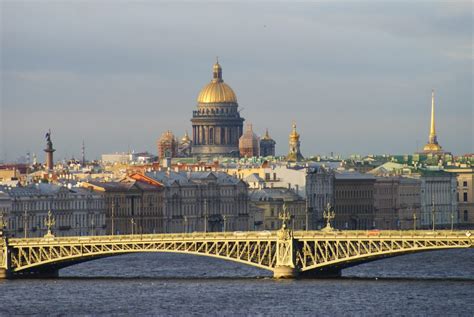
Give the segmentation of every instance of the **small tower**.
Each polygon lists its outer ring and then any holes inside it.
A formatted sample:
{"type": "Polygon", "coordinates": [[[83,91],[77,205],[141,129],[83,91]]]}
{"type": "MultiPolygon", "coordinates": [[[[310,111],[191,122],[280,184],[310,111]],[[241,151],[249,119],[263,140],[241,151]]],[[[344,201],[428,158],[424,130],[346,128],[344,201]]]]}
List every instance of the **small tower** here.
{"type": "Polygon", "coordinates": [[[243,157],[255,157],[259,156],[259,139],[253,131],[252,125],[247,123],[245,131],[241,137],[239,139],[239,148],[240,156],[243,157]]]}
{"type": "Polygon", "coordinates": [[[191,156],[192,146],[192,141],[189,136],[187,131],[186,131],[184,136],[182,137],[180,142],[178,146],[178,156],[183,157],[187,157],[191,156]]]}
{"type": "Polygon", "coordinates": [[[55,153],[51,139],[51,131],[49,130],[46,134],[45,139],[46,137],[47,144],[46,149],[43,150],[46,152],[46,167],[48,171],[53,171],[54,167],[53,156],[54,151],[55,153]]]}
{"type": "Polygon", "coordinates": [[[275,146],[276,142],[271,138],[269,134],[268,130],[267,128],[265,134],[263,137],[260,141],[260,156],[265,157],[271,156],[275,156],[275,146]]]}
{"type": "Polygon", "coordinates": [[[429,139],[428,143],[424,146],[423,151],[424,153],[431,154],[440,154],[444,153],[442,147],[438,144],[435,126],[435,109],[434,94],[434,90],[432,90],[432,96],[431,113],[430,128],[429,139]]]}
{"type": "Polygon", "coordinates": [[[300,151],[300,135],[297,133],[296,128],[296,123],[293,123],[292,130],[292,131],[289,136],[289,152],[287,158],[288,161],[300,161],[304,159],[300,151]]]}
{"type": "Polygon", "coordinates": [[[158,141],[158,155],[160,159],[167,158],[172,158],[177,156],[178,142],[175,137],[173,133],[169,130],[163,133],[158,141]]]}

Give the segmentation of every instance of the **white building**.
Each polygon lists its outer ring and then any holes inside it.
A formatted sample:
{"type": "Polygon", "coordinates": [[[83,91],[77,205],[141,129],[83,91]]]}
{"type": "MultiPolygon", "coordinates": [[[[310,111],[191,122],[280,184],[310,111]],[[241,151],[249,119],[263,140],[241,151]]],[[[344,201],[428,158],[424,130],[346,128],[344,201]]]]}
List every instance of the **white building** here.
{"type": "Polygon", "coordinates": [[[456,176],[451,173],[448,173],[440,171],[425,171],[420,175],[421,185],[421,222],[420,224],[422,228],[432,228],[433,224],[433,217],[434,215],[435,228],[440,229],[444,228],[445,229],[450,228],[452,223],[456,227],[459,221],[457,213],[457,204],[456,193],[457,189],[456,182],[456,176]]]}
{"type": "Polygon", "coordinates": [[[8,235],[12,237],[40,237],[45,235],[47,231],[47,227],[46,222],[49,209],[52,212],[55,224],[52,227],[53,234],[57,236],[100,235],[105,233],[105,213],[103,196],[82,188],[72,188],[51,184],[45,184],[41,183],[23,187],[16,187],[10,188],[6,187],[0,188],[11,200],[11,209],[7,216],[8,225],[6,229],[8,235]]]}
{"type": "Polygon", "coordinates": [[[163,211],[165,232],[224,231],[247,231],[253,229],[253,219],[250,215],[248,192],[247,184],[242,181],[223,172],[188,172],[157,171],[145,173],[145,177],[158,182],[164,186],[163,211]]]}

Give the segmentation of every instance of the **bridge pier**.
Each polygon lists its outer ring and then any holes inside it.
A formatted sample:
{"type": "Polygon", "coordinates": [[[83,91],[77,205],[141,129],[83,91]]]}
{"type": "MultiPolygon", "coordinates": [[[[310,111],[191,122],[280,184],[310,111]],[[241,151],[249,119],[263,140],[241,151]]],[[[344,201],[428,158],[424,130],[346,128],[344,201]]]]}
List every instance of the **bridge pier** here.
{"type": "Polygon", "coordinates": [[[11,277],[11,275],[9,271],[10,270],[8,270],[4,268],[0,268],[0,280],[3,279],[7,279],[11,277]]]}
{"type": "Polygon", "coordinates": [[[278,266],[273,269],[273,273],[274,273],[273,277],[277,279],[289,279],[298,277],[299,272],[296,269],[289,266],[278,266]]]}

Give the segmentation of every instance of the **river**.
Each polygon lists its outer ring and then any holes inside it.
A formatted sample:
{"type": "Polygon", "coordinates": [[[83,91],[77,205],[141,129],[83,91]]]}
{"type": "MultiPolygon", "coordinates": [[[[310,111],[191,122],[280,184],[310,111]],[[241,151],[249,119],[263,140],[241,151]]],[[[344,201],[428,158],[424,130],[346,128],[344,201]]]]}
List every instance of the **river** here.
{"type": "Polygon", "coordinates": [[[344,270],[342,278],[313,280],[273,280],[269,272],[240,264],[201,256],[151,253],[147,254],[130,254],[87,262],[61,270],[59,279],[47,279],[0,280],[0,316],[33,315],[66,316],[75,315],[122,315],[149,316],[153,315],[190,316],[365,316],[379,315],[422,316],[474,316],[474,249],[465,249],[412,254],[373,262],[344,270]]]}

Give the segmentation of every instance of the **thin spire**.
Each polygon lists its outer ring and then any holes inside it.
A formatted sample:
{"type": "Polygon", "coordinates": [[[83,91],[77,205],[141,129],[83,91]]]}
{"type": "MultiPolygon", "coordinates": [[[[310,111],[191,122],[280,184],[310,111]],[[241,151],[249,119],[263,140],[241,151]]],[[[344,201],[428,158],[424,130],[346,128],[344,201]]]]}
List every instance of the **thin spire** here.
{"type": "Polygon", "coordinates": [[[431,113],[430,130],[429,139],[429,143],[436,144],[437,144],[436,130],[435,127],[435,108],[434,95],[434,91],[432,88],[432,100],[431,113]]]}

